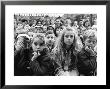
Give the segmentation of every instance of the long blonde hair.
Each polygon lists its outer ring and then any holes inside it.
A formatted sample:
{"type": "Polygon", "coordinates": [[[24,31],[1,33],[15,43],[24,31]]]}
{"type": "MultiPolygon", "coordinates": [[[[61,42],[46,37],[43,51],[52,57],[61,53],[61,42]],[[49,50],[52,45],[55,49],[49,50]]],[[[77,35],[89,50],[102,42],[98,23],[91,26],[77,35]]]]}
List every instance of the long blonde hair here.
{"type": "Polygon", "coordinates": [[[55,46],[53,50],[54,56],[55,56],[54,60],[58,62],[60,65],[61,63],[64,59],[65,55],[64,54],[64,48],[65,50],[64,43],[64,36],[67,31],[73,31],[74,35],[74,38],[72,46],[72,50],[70,51],[74,51],[71,53],[77,54],[82,48],[82,44],[80,38],[79,38],[76,30],[72,28],[69,27],[68,29],[68,27],[64,29],[57,40],[56,41],[55,46]]]}

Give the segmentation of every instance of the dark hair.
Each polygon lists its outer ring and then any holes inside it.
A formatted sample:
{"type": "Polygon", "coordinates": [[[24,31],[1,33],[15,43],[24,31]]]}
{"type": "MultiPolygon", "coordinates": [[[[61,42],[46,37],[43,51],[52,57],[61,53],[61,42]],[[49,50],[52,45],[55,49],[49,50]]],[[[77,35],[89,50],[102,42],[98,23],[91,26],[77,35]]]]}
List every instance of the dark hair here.
{"type": "Polygon", "coordinates": [[[45,35],[46,37],[48,34],[52,34],[56,35],[51,31],[47,31],[45,35]]]}
{"type": "Polygon", "coordinates": [[[64,29],[61,27],[56,27],[54,31],[55,36],[58,37],[58,33],[57,35],[56,30],[60,28],[60,29],[64,29]]]}
{"type": "Polygon", "coordinates": [[[61,21],[60,25],[62,26],[64,23],[61,17],[60,16],[56,18],[55,21],[58,19],[61,21]]]}
{"type": "Polygon", "coordinates": [[[47,31],[50,30],[51,27],[54,32],[54,27],[50,26],[48,26],[47,29],[47,31]]]}
{"type": "Polygon", "coordinates": [[[41,25],[43,21],[39,19],[37,20],[35,21],[37,21],[36,24],[37,26],[38,22],[41,22],[41,25]]]}
{"type": "Polygon", "coordinates": [[[73,20],[69,17],[68,16],[65,20],[69,19],[70,21],[71,19],[71,27],[73,24],[73,20]]]}
{"type": "Polygon", "coordinates": [[[89,22],[89,26],[91,26],[91,25],[90,21],[85,21],[84,23],[84,27],[86,23],[89,22]]]}
{"type": "Polygon", "coordinates": [[[21,19],[21,22],[27,22],[29,21],[25,19],[21,19]]]}

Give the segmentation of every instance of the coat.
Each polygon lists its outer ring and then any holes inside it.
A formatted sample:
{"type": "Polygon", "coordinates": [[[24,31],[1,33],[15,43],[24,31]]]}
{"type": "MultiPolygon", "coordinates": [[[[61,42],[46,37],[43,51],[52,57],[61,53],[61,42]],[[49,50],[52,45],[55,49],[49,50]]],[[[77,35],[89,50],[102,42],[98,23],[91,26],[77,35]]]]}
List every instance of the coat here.
{"type": "Polygon", "coordinates": [[[92,73],[96,70],[97,64],[96,59],[97,57],[95,53],[93,54],[91,54],[91,53],[87,51],[83,48],[81,52],[78,53],[78,58],[77,56],[78,60],[77,67],[80,74],[82,74],[86,76],[90,76],[94,74],[92,73]]]}

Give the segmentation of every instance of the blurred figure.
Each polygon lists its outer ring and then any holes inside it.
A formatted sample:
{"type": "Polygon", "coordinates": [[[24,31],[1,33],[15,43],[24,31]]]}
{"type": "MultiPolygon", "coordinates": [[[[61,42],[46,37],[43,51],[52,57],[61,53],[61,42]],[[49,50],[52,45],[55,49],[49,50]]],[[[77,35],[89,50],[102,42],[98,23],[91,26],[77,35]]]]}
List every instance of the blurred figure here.
{"type": "Polygon", "coordinates": [[[63,23],[61,19],[61,17],[57,17],[55,20],[55,30],[57,27],[61,27],[63,23]]]}
{"type": "Polygon", "coordinates": [[[51,31],[54,32],[54,27],[52,26],[48,26],[47,29],[47,31],[51,31]]]}
{"type": "Polygon", "coordinates": [[[73,26],[72,27],[77,30],[79,26],[78,25],[78,21],[74,21],[73,24],[73,26]]]}
{"type": "Polygon", "coordinates": [[[86,29],[87,30],[91,29],[91,25],[90,21],[85,21],[84,24],[84,26],[86,29]]]}
{"type": "Polygon", "coordinates": [[[95,20],[94,19],[92,29],[97,31],[97,21],[95,20]]]}
{"type": "Polygon", "coordinates": [[[68,27],[72,27],[72,22],[70,18],[66,18],[64,26],[68,27]]]}
{"type": "Polygon", "coordinates": [[[47,31],[45,35],[46,39],[46,45],[50,53],[51,53],[51,52],[55,45],[55,34],[51,31],[47,31]]]}
{"type": "Polygon", "coordinates": [[[57,27],[56,29],[55,27],[54,33],[57,38],[59,37],[63,30],[63,28],[61,27],[57,27]]]}
{"type": "Polygon", "coordinates": [[[83,26],[84,22],[81,20],[79,21],[78,34],[79,36],[82,42],[83,42],[83,35],[86,30],[87,29],[83,26]]]}

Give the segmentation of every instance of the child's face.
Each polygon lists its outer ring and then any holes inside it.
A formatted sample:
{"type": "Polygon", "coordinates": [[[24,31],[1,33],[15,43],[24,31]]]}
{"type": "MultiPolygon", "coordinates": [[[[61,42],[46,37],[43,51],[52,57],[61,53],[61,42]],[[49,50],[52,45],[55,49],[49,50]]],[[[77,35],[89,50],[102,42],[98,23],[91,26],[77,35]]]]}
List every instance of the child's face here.
{"type": "Polygon", "coordinates": [[[55,35],[53,34],[48,34],[46,37],[46,43],[49,44],[53,44],[55,41],[55,35]]]}
{"type": "Polygon", "coordinates": [[[32,48],[34,52],[41,51],[43,50],[45,45],[44,41],[43,41],[38,38],[34,38],[34,40],[32,44],[32,48]]]}
{"type": "Polygon", "coordinates": [[[56,30],[56,34],[59,35],[60,34],[62,29],[58,28],[56,30]]]}
{"type": "Polygon", "coordinates": [[[43,25],[42,24],[40,21],[36,24],[39,26],[43,25]]]}
{"type": "Polygon", "coordinates": [[[56,25],[60,25],[61,23],[60,19],[57,19],[55,22],[56,25]]]}
{"type": "Polygon", "coordinates": [[[82,25],[83,25],[83,21],[80,21],[79,24],[82,25]]]}
{"type": "Polygon", "coordinates": [[[71,20],[70,19],[66,19],[65,24],[66,26],[71,25],[71,20]]]}
{"type": "Polygon", "coordinates": [[[23,28],[23,25],[22,24],[18,24],[17,28],[20,28],[18,29],[23,28]]]}
{"type": "Polygon", "coordinates": [[[71,45],[72,45],[74,38],[74,33],[71,31],[67,31],[64,35],[64,42],[65,44],[70,46],[71,45]]]}
{"type": "Polygon", "coordinates": [[[75,20],[74,25],[77,25],[77,21],[76,22],[75,20]]]}
{"type": "Polygon", "coordinates": [[[46,31],[47,31],[47,26],[43,26],[43,30],[46,31]]]}
{"type": "Polygon", "coordinates": [[[34,34],[33,32],[28,32],[28,36],[31,38],[33,38],[34,34]]]}
{"type": "Polygon", "coordinates": [[[91,38],[87,38],[85,41],[85,46],[88,46],[90,48],[91,46],[92,50],[96,45],[97,41],[96,43],[96,39],[91,38]]]}
{"type": "Polygon", "coordinates": [[[37,28],[37,32],[40,33],[42,33],[42,29],[41,28],[37,28]]]}
{"type": "Polygon", "coordinates": [[[86,22],[85,25],[87,27],[91,24],[88,22],[86,22]]]}

